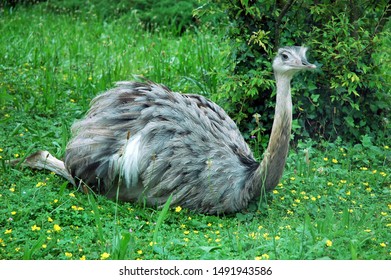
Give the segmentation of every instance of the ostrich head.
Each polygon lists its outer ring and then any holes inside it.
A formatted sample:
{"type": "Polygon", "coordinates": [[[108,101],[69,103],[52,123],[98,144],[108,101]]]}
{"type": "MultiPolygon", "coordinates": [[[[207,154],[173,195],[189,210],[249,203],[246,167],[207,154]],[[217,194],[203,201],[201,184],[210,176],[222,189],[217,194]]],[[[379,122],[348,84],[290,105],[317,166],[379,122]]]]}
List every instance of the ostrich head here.
{"type": "Polygon", "coordinates": [[[295,46],[291,47],[284,47],[279,49],[276,57],[273,62],[273,69],[276,74],[287,76],[291,78],[296,73],[302,70],[308,69],[312,69],[316,68],[316,65],[312,64],[307,61],[306,54],[307,48],[299,46],[295,46]]]}

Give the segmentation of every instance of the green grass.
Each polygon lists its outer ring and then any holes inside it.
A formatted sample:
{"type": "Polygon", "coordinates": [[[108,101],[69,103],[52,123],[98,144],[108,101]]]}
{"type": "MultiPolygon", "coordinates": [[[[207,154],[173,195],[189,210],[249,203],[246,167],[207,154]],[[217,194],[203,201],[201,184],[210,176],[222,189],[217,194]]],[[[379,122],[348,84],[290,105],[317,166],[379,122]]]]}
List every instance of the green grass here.
{"type": "Polygon", "coordinates": [[[146,33],[131,16],[105,23],[93,16],[77,17],[47,13],[39,8],[14,10],[12,14],[2,13],[0,21],[0,126],[0,259],[275,259],[391,259],[391,218],[390,143],[373,144],[369,137],[363,136],[360,144],[332,143],[315,143],[310,140],[301,142],[292,147],[281,183],[268,197],[267,203],[255,204],[246,211],[230,216],[211,216],[193,213],[180,207],[157,210],[134,204],[113,202],[91,193],[87,195],[69,187],[63,179],[50,173],[26,169],[12,168],[6,164],[6,160],[25,157],[32,151],[45,148],[58,157],[62,156],[69,137],[69,127],[75,119],[83,116],[91,99],[98,93],[112,86],[115,81],[132,79],[134,75],[143,75],[154,81],[163,83],[175,90],[208,94],[218,91],[219,85],[216,73],[224,72],[224,61],[227,51],[216,30],[203,30],[178,37],[168,33],[146,33]]]}

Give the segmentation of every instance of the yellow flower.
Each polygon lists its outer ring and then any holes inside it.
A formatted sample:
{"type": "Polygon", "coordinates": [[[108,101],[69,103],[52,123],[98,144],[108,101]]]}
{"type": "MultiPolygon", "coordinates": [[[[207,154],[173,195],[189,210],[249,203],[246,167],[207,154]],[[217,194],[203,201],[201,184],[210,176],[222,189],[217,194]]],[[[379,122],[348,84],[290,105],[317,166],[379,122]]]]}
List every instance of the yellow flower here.
{"type": "Polygon", "coordinates": [[[326,157],[323,158],[324,161],[328,161],[328,158],[326,157]]]}
{"type": "Polygon", "coordinates": [[[390,146],[386,145],[385,144],[384,149],[389,149],[389,147],[390,146]]]}
{"type": "Polygon", "coordinates": [[[15,192],[15,188],[13,187],[9,189],[9,191],[14,192],[15,192]]]}
{"type": "Polygon", "coordinates": [[[178,213],[182,210],[181,206],[178,206],[175,208],[175,212],[179,212],[178,213]]]}
{"type": "Polygon", "coordinates": [[[53,219],[50,217],[48,217],[47,221],[48,219],[48,222],[53,222],[53,219]]]}
{"type": "Polygon", "coordinates": [[[80,260],[86,260],[86,256],[84,254],[81,258],[80,256],[80,260]]]}
{"type": "Polygon", "coordinates": [[[268,260],[270,258],[268,254],[262,254],[262,259],[268,260]]]}
{"type": "Polygon", "coordinates": [[[294,177],[290,177],[290,180],[293,181],[297,178],[294,177]]]}
{"type": "Polygon", "coordinates": [[[5,230],[4,234],[11,234],[12,233],[12,229],[9,229],[5,230]]]}
{"type": "Polygon", "coordinates": [[[389,214],[386,212],[381,212],[382,217],[383,216],[387,216],[389,214]]]}
{"type": "Polygon", "coordinates": [[[331,247],[333,243],[332,242],[331,240],[327,240],[326,242],[326,246],[329,247],[331,247]]]}
{"type": "Polygon", "coordinates": [[[69,196],[74,197],[75,197],[75,194],[74,193],[70,193],[69,196]]]}
{"type": "Polygon", "coordinates": [[[387,245],[383,242],[379,244],[381,247],[386,247],[387,245]]]}
{"type": "Polygon", "coordinates": [[[110,254],[106,252],[105,252],[101,254],[100,259],[103,260],[104,260],[110,257],[110,254]]]}
{"type": "Polygon", "coordinates": [[[65,252],[65,256],[69,258],[73,257],[72,256],[72,253],[68,252],[65,252]]]}
{"type": "Polygon", "coordinates": [[[214,242],[218,243],[222,240],[218,238],[214,240],[216,241],[214,242]]]}
{"type": "Polygon", "coordinates": [[[43,249],[47,248],[47,246],[48,245],[44,244],[41,246],[43,249]]]}
{"type": "Polygon", "coordinates": [[[43,186],[47,185],[46,184],[46,182],[38,182],[36,185],[37,188],[43,186]]]}
{"type": "Polygon", "coordinates": [[[35,225],[31,226],[31,230],[34,231],[40,231],[38,230],[42,229],[34,224],[35,225]]]}
{"type": "Polygon", "coordinates": [[[278,194],[279,193],[278,190],[273,190],[273,194],[278,194]]]}
{"type": "Polygon", "coordinates": [[[338,160],[334,158],[333,157],[332,162],[336,164],[337,162],[338,164],[338,160]]]}
{"type": "Polygon", "coordinates": [[[281,237],[277,235],[276,237],[275,235],[275,240],[279,240],[280,238],[281,237]]]}
{"type": "Polygon", "coordinates": [[[142,250],[138,250],[137,253],[138,254],[140,255],[144,252],[142,250]]]}
{"type": "Polygon", "coordinates": [[[58,232],[61,231],[61,227],[57,224],[53,224],[55,225],[53,227],[54,231],[58,232]]]}
{"type": "Polygon", "coordinates": [[[187,235],[191,232],[187,230],[183,232],[186,236],[187,235]]]}
{"type": "Polygon", "coordinates": [[[16,211],[12,211],[11,214],[11,215],[15,215],[17,212],[16,211]]]}

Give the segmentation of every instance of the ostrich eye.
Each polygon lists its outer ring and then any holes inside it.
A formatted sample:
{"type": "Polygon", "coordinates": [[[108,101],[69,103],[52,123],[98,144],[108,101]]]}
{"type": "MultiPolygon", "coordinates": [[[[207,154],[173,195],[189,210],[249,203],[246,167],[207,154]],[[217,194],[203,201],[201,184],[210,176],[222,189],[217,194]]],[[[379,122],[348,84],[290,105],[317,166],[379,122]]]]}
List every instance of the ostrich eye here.
{"type": "Polygon", "coordinates": [[[281,55],[283,60],[286,61],[288,59],[288,55],[284,53],[281,55]]]}

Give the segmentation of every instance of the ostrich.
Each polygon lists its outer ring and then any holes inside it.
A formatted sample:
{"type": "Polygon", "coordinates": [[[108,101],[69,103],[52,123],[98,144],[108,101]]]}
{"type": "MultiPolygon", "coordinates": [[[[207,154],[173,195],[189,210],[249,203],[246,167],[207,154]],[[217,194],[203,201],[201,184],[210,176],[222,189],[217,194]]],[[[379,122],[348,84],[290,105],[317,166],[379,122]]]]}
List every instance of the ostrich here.
{"type": "Polygon", "coordinates": [[[67,145],[64,161],[60,161],[45,151],[39,151],[27,158],[23,164],[33,168],[50,170],[64,177],[75,186],[82,182],[94,191],[112,199],[118,199],[122,201],[142,202],[149,206],[162,207],[171,195],[171,205],[184,207],[199,212],[211,214],[234,213],[247,207],[249,202],[259,197],[262,190],[270,191],[277,185],[282,175],[288,152],[292,118],[292,104],[290,88],[290,82],[294,74],[302,70],[316,68],[315,64],[310,64],[306,58],[307,47],[280,47],[273,63],[273,67],[277,89],[275,115],[269,143],[262,161],[257,162],[233,120],[216,104],[199,95],[185,94],[170,91],[167,87],[150,82],[118,82],[116,87],[95,97],[85,118],[74,123],[72,130],[73,137],[67,145]]]}

